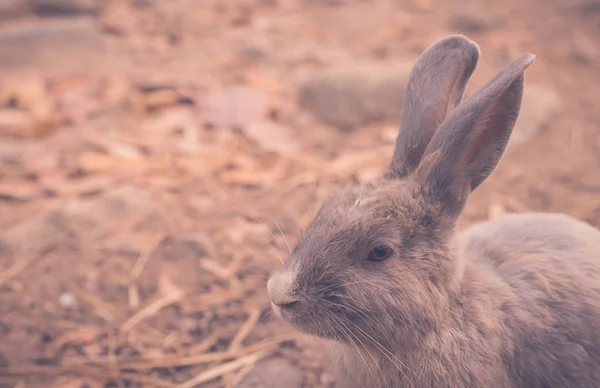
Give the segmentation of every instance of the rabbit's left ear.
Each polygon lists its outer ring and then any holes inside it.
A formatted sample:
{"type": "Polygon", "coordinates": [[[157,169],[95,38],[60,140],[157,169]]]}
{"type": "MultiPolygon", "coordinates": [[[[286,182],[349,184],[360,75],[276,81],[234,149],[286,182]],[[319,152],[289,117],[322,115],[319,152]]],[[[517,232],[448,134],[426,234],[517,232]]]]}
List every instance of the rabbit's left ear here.
{"type": "Polygon", "coordinates": [[[461,103],[442,124],[431,140],[415,173],[415,177],[420,184],[425,198],[436,203],[448,216],[455,217],[460,213],[469,194],[484,181],[495,168],[504,151],[520,111],[524,84],[524,72],[534,61],[535,55],[526,53],[505,68],[475,93],[461,103]]]}
{"type": "Polygon", "coordinates": [[[424,51],[412,68],[406,88],[401,123],[401,129],[397,137],[393,157],[385,178],[402,178],[412,173],[419,163],[428,144],[436,130],[449,113],[460,103],[467,83],[477,64],[479,56],[479,47],[463,35],[451,35],[437,42],[424,51]]]}

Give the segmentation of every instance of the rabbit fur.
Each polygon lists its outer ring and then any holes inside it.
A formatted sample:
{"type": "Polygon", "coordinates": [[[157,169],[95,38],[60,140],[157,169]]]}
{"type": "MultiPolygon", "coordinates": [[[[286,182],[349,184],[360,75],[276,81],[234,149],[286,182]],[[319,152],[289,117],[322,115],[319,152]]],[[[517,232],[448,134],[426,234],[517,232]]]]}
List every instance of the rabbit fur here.
{"type": "Polygon", "coordinates": [[[481,184],[495,168],[507,144],[521,107],[525,70],[534,62],[534,55],[528,53],[519,57],[468,98],[463,100],[464,89],[479,60],[479,47],[463,35],[451,35],[428,47],[415,63],[407,84],[400,130],[390,165],[379,181],[349,188],[328,197],[298,241],[286,263],[268,280],[267,287],[275,314],[303,333],[311,334],[330,344],[340,388],[459,387],[505,388],[600,387],[600,230],[562,214],[512,214],[457,232],[455,227],[469,194],[481,184]]]}

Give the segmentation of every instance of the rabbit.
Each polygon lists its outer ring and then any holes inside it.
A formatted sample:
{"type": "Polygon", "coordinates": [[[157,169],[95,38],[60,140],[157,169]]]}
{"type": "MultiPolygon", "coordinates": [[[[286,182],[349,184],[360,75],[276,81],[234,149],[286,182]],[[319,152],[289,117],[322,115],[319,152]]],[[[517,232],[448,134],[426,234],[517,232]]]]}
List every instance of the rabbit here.
{"type": "Polygon", "coordinates": [[[508,214],[458,232],[457,221],[469,196],[495,168],[504,151],[520,111],[524,85],[524,73],[536,57],[527,52],[503,69],[473,94],[463,100],[464,89],[477,64],[480,53],[479,46],[464,35],[449,35],[425,49],[414,65],[408,78],[400,126],[390,165],[376,182],[353,186],[327,197],[299,238],[288,259],[268,278],[267,287],[273,313],[299,331],[329,346],[339,388],[454,387],[511,388],[600,387],[600,231],[586,223],[558,213],[508,214]]]}

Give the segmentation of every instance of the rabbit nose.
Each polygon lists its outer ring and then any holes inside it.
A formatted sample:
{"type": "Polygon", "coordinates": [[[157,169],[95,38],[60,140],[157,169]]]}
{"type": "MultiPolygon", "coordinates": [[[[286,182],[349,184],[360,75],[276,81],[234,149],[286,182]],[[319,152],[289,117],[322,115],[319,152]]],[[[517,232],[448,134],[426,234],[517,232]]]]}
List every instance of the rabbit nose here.
{"type": "Polygon", "coordinates": [[[295,276],[288,272],[280,272],[270,278],[267,283],[267,289],[273,304],[281,307],[286,306],[290,306],[298,300],[293,294],[292,290],[295,282],[295,276]]]}

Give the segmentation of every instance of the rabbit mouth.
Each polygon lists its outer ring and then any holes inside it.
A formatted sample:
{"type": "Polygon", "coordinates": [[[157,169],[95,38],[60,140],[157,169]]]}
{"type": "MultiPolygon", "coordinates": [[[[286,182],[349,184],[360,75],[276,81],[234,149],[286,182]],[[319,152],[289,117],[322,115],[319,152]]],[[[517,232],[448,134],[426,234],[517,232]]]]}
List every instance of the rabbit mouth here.
{"type": "Polygon", "coordinates": [[[327,313],[315,311],[312,309],[304,309],[301,302],[288,305],[277,305],[271,301],[271,307],[274,314],[277,318],[288,323],[297,330],[305,334],[313,335],[319,337],[329,339],[337,339],[338,336],[334,329],[335,325],[331,324],[334,320],[326,319],[327,313]]]}
{"type": "Polygon", "coordinates": [[[290,305],[279,306],[271,302],[272,311],[276,317],[288,323],[295,329],[305,334],[312,335],[324,339],[333,340],[355,346],[367,342],[361,333],[365,331],[358,328],[361,324],[361,320],[357,317],[340,316],[338,311],[321,310],[303,309],[301,301],[296,305],[288,306],[290,305]]]}

